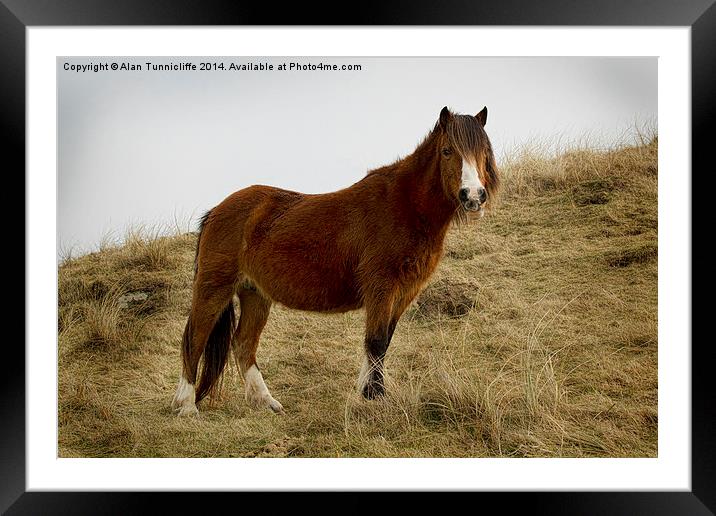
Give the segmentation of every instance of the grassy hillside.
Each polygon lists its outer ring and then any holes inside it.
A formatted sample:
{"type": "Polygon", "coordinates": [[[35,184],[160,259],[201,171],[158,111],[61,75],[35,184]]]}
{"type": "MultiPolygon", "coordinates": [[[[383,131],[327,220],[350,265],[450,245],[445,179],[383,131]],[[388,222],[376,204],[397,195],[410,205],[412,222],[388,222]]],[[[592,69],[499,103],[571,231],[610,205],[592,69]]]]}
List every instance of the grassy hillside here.
{"type": "Polygon", "coordinates": [[[368,403],[355,392],[355,381],[362,361],[363,311],[339,315],[305,313],[274,306],[259,348],[258,360],[270,389],[287,410],[284,416],[250,409],[243,400],[243,385],[232,362],[227,370],[219,398],[203,401],[198,419],[175,418],[169,407],[180,371],[179,343],[189,309],[195,234],[161,237],[137,231],[123,246],[108,246],[95,253],[63,262],[59,270],[59,456],[200,457],[292,456],[468,457],[657,456],[657,139],[645,144],[604,152],[576,149],[551,160],[526,152],[501,165],[504,185],[500,202],[489,216],[451,230],[444,258],[430,284],[401,319],[386,359],[388,397],[368,403]]]}

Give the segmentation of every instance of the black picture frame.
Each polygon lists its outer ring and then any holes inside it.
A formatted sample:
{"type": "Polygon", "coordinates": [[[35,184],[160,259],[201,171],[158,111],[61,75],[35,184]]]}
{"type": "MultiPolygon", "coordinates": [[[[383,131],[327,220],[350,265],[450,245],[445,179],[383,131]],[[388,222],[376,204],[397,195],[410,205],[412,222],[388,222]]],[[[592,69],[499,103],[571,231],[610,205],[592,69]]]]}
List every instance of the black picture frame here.
{"type": "MultiPolygon", "coordinates": [[[[715,116],[716,11],[715,0],[609,0],[577,3],[572,0],[545,0],[538,2],[499,0],[433,2],[422,0],[407,4],[363,2],[348,10],[335,4],[324,6],[293,3],[278,8],[275,4],[216,0],[64,0],[0,0],[0,41],[2,157],[12,162],[4,176],[5,200],[15,199],[24,204],[7,213],[15,214],[24,209],[25,131],[25,29],[30,26],[183,25],[455,25],[686,26],[691,27],[692,133],[692,169],[706,175],[712,145],[707,128],[715,116]],[[10,188],[11,178],[19,182],[10,188]]],[[[482,497],[511,508],[528,504],[531,512],[550,514],[713,514],[716,509],[716,433],[712,429],[716,399],[709,358],[711,340],[693,340],[669,345],[691,345],[692,367],[692,444],[691,469],[692,490],[688,492],[582,492],[478,493],[482,497]]],[[[83,514],[148,512],[160,496],[163,509],[184,513],[206,508],[206,494],[193,493],[51,492],[26,492],[25,431],[25,349],[13,344],[21,337],[8,335],[6,330],[3,360],[0,430],[0,509],[10,514],[62,513],[83,514]]],[[[709,188],[694,189],[692,181],[692,224],[709,218],[697,216],[698,210],[710,205],[701,198],[709,193],[709,188]]],[[[6,238],[13,238],[16,256],[25,237],[25,227],[15,221],[5,230],[6,238]]],[[[219,495],[237,511],[254,503],[246,493],[219,495]],[[227,500],[240,495],[240,501],[227,500]]],[[[365,512],[365,505],[342,502],[343,509],[365,512]]],[[[692,302],[692,336],[697,313],[705,306],[692,302]]],[[[692,253],[691,270],[705,270],[692,253]]],[[[375,495],[352,493],[352,498],[371,496],[370,505],[376,504],[375,495]]],[[[22,245],[22,255],[26,281],[28,257],[22,245]]],[[[256,502],[273,506],[263,493],[256,502]]],[[[20,274],[6,274],[19,284],[20,274]]],[[[481,500],[481,506],[489,511],[489,500],[481,500]]],[[[413,499],[420,503],[424,494],[415,493],[413,499]]],[[[700,281],[697,291],[704,291],[707,285],[700,281]]],[[[6,287],[19,293],[20,284],[6,287]]],[[[13,305],[21,306],[16,294],[13,305]]]]}

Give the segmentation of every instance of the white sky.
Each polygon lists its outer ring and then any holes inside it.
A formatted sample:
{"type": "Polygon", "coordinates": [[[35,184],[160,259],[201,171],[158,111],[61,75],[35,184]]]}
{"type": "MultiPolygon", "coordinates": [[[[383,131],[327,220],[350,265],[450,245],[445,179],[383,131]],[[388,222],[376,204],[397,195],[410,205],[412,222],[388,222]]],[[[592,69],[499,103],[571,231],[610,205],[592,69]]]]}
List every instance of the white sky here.
{"type": "Polygon", "coordinates": [[[96,249],[104,234],[122,235],[129,226],[148,225],[194,220],[234,191],[258,182],[309,193],[327,192],[351,185],[370,170],[410,153],[434,124],[444,104],[457,112],[475,114],[486,104],[489,110],[487,131],[498,157],[519,145],[541,139],[569,141],[588,135],[609,145],[636,123],[657,124],[657,58],[167,58],[87,58],[58,58],[58,254],[72,249],[74,255],[96,249]],[[273,63],[274,71],[146,71],[107,71],[78,73],[64,70],[64,64],[113,63],[147,63],[185,62],[273,63]],[[361,64],[361,71],[278,71],[279,63],[315,63],[361,64]]]}

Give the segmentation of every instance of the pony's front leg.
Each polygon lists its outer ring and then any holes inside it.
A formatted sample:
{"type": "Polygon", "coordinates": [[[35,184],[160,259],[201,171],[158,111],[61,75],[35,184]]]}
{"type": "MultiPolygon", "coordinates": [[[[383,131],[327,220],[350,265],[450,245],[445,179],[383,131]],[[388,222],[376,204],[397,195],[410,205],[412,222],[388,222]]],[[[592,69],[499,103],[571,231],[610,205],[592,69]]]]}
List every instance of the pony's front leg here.
{"type": "Polygon", "coordinates": [[[393,299],[381,298],[366,303],[366,330],[364,344],[365,357],[358,381],[359,389],[365,399],[373,399],[384,394],[385,390],[383,367],[384,358],[391,340],[400,313],[395,314],[393,299]]]}
{"type": "Polygon", "coordinates": [[[372,399],[385,393],[383,366],[384,358],[392,338],[399,319],[419,290],[419,286],[417,285],[408,290],[404,290],[402,295],[384,302],[366,303],[366,321],[365,356],[358,382],[359,388],[363,396],[367,399],[372,399]]]}
{"type": "Polygon", "coordinates": [[[392,336],[388,327],[371,335],[366,335],[365,342],[365,355],[359,378],[360,391],[365,399],[373,399],[385,393],[383,366],[384,358],[392,336]]]}

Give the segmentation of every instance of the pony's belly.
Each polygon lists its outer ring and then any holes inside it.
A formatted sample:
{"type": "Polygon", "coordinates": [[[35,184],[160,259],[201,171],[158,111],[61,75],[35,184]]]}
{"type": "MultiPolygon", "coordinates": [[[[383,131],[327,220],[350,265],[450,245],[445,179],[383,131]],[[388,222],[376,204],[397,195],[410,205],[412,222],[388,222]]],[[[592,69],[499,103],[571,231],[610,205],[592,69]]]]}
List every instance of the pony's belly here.
{"type": "Polygon", "coordinates": [[[266,293],[273,301],[281,304],[289,308],[300,310],[334,313],[344,312],[357,309],[362,306],[362,301],[353,292],[319,291],[307,291],[297,292],[286,289],[269,289],[266,293]]]}
{"type": "Polygon", "coordinates": [[[342,312],[358,308],[363,305],[356,275],[356,264],[349,246],[339,244],[344,238],[338,228],[321,224],[315,225],[316,221],[325,220],[325,216],[311,212],[312,218],[297,218],[289,211],[264,230],[255,229],[248,238],[242,259],[242,268],[271,299],[288,307],[301,310],[327,312],[342,312]]]}
{"type": "Polygon", "coordinates": [[[308,311],[329,312],[344,312],[361,308],[363,303],[360,294],[352,281],[339,275],[310,275],[304,270],[302,274],[295,271],[270,275],[257,274],[252,280],[262,293],[273,301],[293,309],[308,311]]]}
{"type": "Polygon", "coordinates": [[[358,309],[362,307],[362,302],[358,301],[355,301],[351,303],[317,303],[312,300],[308,302],[304,302],[298,301],[292,298],[287,298],[285,299],[272,299],[276,302],[289,308],[299,310],[326,313],[342,313],[358,309]]]}

